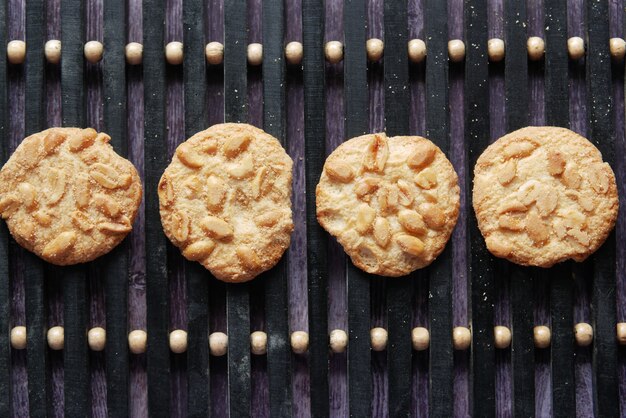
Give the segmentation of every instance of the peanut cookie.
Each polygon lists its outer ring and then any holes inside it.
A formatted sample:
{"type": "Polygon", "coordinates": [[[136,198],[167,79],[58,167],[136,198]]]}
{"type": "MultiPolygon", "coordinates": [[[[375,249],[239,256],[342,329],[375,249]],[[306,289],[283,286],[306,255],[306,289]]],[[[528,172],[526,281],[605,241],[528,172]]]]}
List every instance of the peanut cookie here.
{"type": "Polygon", "coordinates": [[[171,163],[165,171],[159,183],[159,194],[161,221],[165,232],[174,245],[181,248],[183,256],[190,260],[199,262],[220,280],[231,282],[245,282],[274,266],[288,247],[293,228],[291,202],[292,161],[276,138],[251,125],[230,123],[216,125],[194,135],[177,148],[171,163]]]}
{"type": "Polygon", "coordinates": [[[133,165],[127,160],[119,156],[108,143],[110,137],[91,128],[53,128],[25,137],[0,172],[0,214],[6,221],[11,234],[20,245],[49,262],[58,265],[69,265],[90,261],[108,252],[121,242],[130,231],[142,196],[141,182],[133,165]]]}
{"type": "Polygon", "coordinates": [[[599,248],[615,225],[619,204],[614,174],[609,164],[603,162],[601,152],[585,138],[567,129],[555,127],[527,127],[504,136],[488,147],[478,159],[475,169],[473,196],[473,204],[480,229],[492,254],[522,265],[549,267],[568,258],[581,262],[599,248]]]}
{"type": "Polygon", "coordinates": [[[335,236],[355,265],[368,273],[394,277],[401,276],[428,265],[442,252],[456,223],[459,210],[459,190],[456,172],[441,150],[430,141],[422,137],[410,136],[387,137],[382,133],[352,138],[341,145],[327,158],[316,192],[318,221],[331,235],[335,236]]]}

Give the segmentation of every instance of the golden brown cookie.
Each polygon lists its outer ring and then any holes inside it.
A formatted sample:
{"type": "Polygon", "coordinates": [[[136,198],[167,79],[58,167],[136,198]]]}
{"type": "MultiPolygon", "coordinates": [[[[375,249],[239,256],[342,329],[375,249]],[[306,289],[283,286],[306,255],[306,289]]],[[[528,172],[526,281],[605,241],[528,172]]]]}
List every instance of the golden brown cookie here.
{"type": "Polygon", "coordinates": [[[602,161],[602,155],[594,145],[583,137],[567,129],[555,127],[527,127],[504,136],[488,147],[478,159],[475,169],[473,203],[479,226],[488,248],[495,256],[505,258],[518,264],[545,267],[569,259],[582,261],[599,248],[615,225],[619,204],[614,174],[610,166],[602,161]]]}
{"type": "Polygon", "coordinates": [[[130,232],[142,195],[141,181],[133,165],[127,160],[118,155],[109,144],[110,137],[91,128],[52,128],[32,135],[23,140],[0,172],[0,212],[14,238],[20,245],[49,262],[58,265],[69,265],[90,261],[110,251],[130,232]]]}
{"type": "Polygon", "coordinates": [[[368,273],[394,277],[401,276],[428,265],[442,252],[456,223],[459,210],[459,191],[457,174],[441,150],[430,141],[418,136],[387,137],[383,133],[366,135],[350,139],[341,145],[327,158],[316,192],[318,221],[331,235],[335,236],[355,265],[368,273]]]}
{"type": "Polygon", "coordinates": [[[293,228],[291,202],[292,161],[276,138],[251,125],[230,123],[216,125],[194,135],[178,147],[171,163],[165,171],[159,183],[159,195],[161,219],[164,231],[173,244],[180,248],[187,259],[199,262],[220,280],[232,282],[243,282],[251,279],[274,266],[288,247],[293,228]]]}

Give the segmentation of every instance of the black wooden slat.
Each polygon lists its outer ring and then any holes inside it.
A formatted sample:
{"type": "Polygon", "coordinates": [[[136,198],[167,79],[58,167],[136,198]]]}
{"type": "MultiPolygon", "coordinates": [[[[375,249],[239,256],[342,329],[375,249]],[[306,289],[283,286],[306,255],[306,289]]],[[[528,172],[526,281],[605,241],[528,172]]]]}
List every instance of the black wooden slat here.
{"type": "MultiPolygon", "coordinates": [[[[615,274],[615,236],[613,232],[604,244],[593,257],[594,265],[592,292],[592,319],[594,330],[593,363],[594,377],[594,395],[596,416],[606,417],[619,415],[618,383],[617,376],[617,346],[615,337],[616,323],[615,274]]],[[[615,157],[614,127],[611,103],[611,84],[610,59],[608,47],[609,41],[608,1],[589,1],[587,11],[588,26],[587,81],[588,102],[589,138],[600,150],[604,160],[613,165],[615,157]]]]}
{"type": "MultiPolygon", "coordinates": [[[[348,260],[347,265],[348,319],[349,333],[348,356],[348,390],[350,415],[354,417],[367,416],[371,414],[372,383],[371,373],[370,326],[370,277],[361,270],[357,268],[348,260]]],[[[369,109],[367,83],[366,28],[366,0],[346,0],[344,7],[345,46],[344,59],[345,135],[347,139],[364,134],[368,129],[368,113],[369,109]]]]}
{"type": "Polygon", "coordinates": [[[145,233],[146,251],[146,285],[148,345],[147,350],[148,406],[150,417],[163,417],[170,415],[170,354],[168,341],[169,291],[167,272],[166,239],[160,227],[154,227],[160,225],[159,204],[157,190],[158,182],[167,164],[167,156],[165,138],[165,63],[163,50],[164,46],[164,0],[145,0],[143,6],[144,43],[143,60],[144,99],[145,109],[144,121],[145,137],[145,216],[147,228],[145,233]]]}

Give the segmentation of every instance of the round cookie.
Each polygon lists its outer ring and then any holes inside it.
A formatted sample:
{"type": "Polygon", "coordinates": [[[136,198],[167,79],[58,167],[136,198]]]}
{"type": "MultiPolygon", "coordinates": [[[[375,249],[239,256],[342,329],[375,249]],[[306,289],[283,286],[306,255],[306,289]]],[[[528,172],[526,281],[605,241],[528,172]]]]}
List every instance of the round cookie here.
{"type": "Polygon", "coordinates": [[[0,212],[15,240],[22,246],[50,263],[58,265],[68,265],[87,262],[107,253],[122,241],[131,230],[142,196],[141,182],[137,172],[131,163],[117,154],[109,143],[110,137],[91,128],[53,128],[25,137],[0,172],[0,212]]]}
{"type": "Polygon", "coordinates": [[[599,248],[615,225],[619,205],[615,177],[610,165],[603,162],[601,153],[593,144],[583,137],[567,129],[555,127],[527,127],[504,136],[488,147],[478,159],[475,169],[473,196],[473,204],[480,230],[491,253],[521,265],[548,267],[568,259],[582,261],[599,248]]]}
{"type": "Polygon", "coordinates": [[[194,135],[178,147],[159,184],[159,194],[161,221],[165,232],[174,245],[181,248],[183,256],[190,260],[199,262],[220,280],[231,282],[241,282],[249,280],[274,266],[288,247],[293,226],[291,204],[292,161],[276,138],[251,125],[229,123],[216,125],[194,135]]]}
{"type": "Polygon", "coordinates": [[[415,136],[388,137],[382,133],[366,135],[350,139],[339,146],[327,159],[316,191],[317,217],[320,224],[337,239],[356,266],[369,273],[393,277],[402,276],[430,264],[443,250],[455,226],[459,210],[460,194],[457,175],[452,166],[440,149],[427,139],[415,136]]]}

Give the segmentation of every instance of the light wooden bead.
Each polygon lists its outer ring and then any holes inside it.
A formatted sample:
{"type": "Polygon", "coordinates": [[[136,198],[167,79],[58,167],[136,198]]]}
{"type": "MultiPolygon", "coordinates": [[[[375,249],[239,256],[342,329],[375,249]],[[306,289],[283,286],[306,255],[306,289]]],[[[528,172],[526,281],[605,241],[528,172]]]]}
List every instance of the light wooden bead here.
{"type": "Polygon", "coordinates": [[[125,50],[125,54],[127,63],[131,65],[138,65],[142,63],[143,45],[139,43],[135,42],[131,42],[126,45],[125,50]]]}
{"type": "Polygon", "coordinates": [[[493,38],[488,41],[488,57],[491,62],[500,62],[504,59],[505,55],[505,44],[503,40],[498,38],[493,38]]]}
{"type": "Polygon", "coordinates": [[[308,349],[309,341],[309,333],[302,331],[296,331],[291,334],[291,342],[292,350],[297,354],[301,354],[305,353],[308,349]]]}
{"type": "Polygon", "coordinates": [[[27,345],[27,331],[25,326],[16,326],[12,328],[10,335],[10,339],[11,345],[14,349],[19,350],[25,349],[27,345]]]}
{"type": "Polygon", "coordinates": [[[61,40],[49,40],[45,43],[44,50],[44,54],[47,61],[51,64],[58,64],[61,59],[61,40]]]}
{"type": "Polygon", "coordinates": [[[177,354],[184,353],[187,349],[187,332],[180,329],[172,331],[169,335],[169,342],[170,348],[172,352],[177,354]]]}
{"type": "Polygon", "coordinates": [[[577,323],[574,328],[574,332],[576,341],[579,346],[584,347],[588,346],[592,343],[593,339],[593,329],[591,325],[587,323],[577,323]]]}
{"type": "Polygon", "coordinates": [[[106,343],[106,331],[101,327],[94,327],[88,331],[88,344],[91,350],[98,352],[104,350],[106,343]]]}
{"type": "Polygon", "coordinates": [[[547,326],[542,325],[534,327],[534,343],[536,348],[544,349],[550,346],[551,342],[551,330],[547,326]]]}
{"type": "Polygon", "coordinates": [[[98,62],[102,59],[103,53],[103,46],[101,42],[95,41],[88,41],[84,46],[84,56],[87,61],[94,64],[98,62]]]}
{"type": "Polygon", "coordinates": [[[7,45],[7,58],[10,64],[21,64],[25,61],[26,53],[26,45],[24,41],[20,40],[11,40],[7,45]]]}
{"type": "Polygon", "coordinates": [[[570,37],[567,42],[569,58],[573,60],[577,60],[581,58],[585,55],[585,49],[584,40],[580,37],[570,37]]]}
{"type": "Polygon", "coordinates": [[[376,38],[372,38],[367,40],[366,45],[367,57],[371,62],[375,62],[379,61],[382,57],[384,52],[384,44],[382,40],[376,38]]]}
{"type": "Polygon", "coordinates": [[[453,342],[453,346],[455,350],[466,350],[470,347],[471,343],[471,332],[468,327],[464,327],[458,326],[460,327],[454,327],[452,335],[453,342]]]}
{"type": "Polygon", "coordinates": [[[626,51],[626,41],[621,38],[610,38],[610,53],[613,59],[620,60],[624,58],[626,51]]]}
{"type": "Polygon", "coordinates": [[[298,65],[302,62],[303,54],[303,47],[302,43],[296,41],[292,41],[287,44],[285,48],[285,56],[288,63],[294,65],[298,65]]]}
{"type": "Polygon", "coordinates": [[[510,330],[507,326],[494,326],[494,344],[497,349],[505,349],[509,347],[511,343],[512,335],[510,330]]]}
{"type": "Polygon", "coordinates": [[[333,353],[341,353],[345,351],[348,343],[348,335],[344,330],[340,329],[336,329],[330,332],[330,347],[333,353]]]}
{"type": "Polygon", "coordinates": [[[545,43],[543,39],[539,37],[534,36],[529,38],[528,37],[527,46],[528,54],[528,58],[533,61],[538,61],[542,59],[544,55],[545,51],[545,43]]]}
{"type": "Polygon", "coordinates": [[[209,348],[211,355],[216,356],[222,356],[226,354],[228,349],[228,337],[225,333],[221,332],[214,332],[209,335],[209,348]]]}
{"type": "Polygon", "coordinates": [[[412,329],[411,338],[412,336],[412,345],[414,350],[419,351],[423,351],[429,348],[430,339],[429,330],[423,327],[416,327],[412,329]]]}
{"type": "Polygon", "coordinates": [[[617,324],[617,339],[619,344],[622,345],[626,345],[626,322],[622,322],[617,324]]]}
{"type": "Polygon", "coordinates": [[[371,346],[372,350],[380,352],[385,350],[387,345],[388,338],[388,334],[387,330],[381,327],[375,327],[370,330],[371,346]]]}
{"type": "Polygon", "coordinates": [[[147,333],[143,330],[134,330],[129,333],[128,339],[130,351],[134,354],[140,354],[145,353],[146,349],[147,341],[147,333]]]}
{"type": "Polygon", "coordinates": [[[47,340],[49,347],[53,350],[62,350],[64,347],[64,328],[60,326],[54,326],[49,329],[47,333],[47,340]]]}
{"type": "Polygon", "coordinates": [[[258,43],[250,43],[247,48],[247,56],[248,64],[254,66],[258,66],[262,64],[263,58],[263,48],[262,44],[258,43]]]}
{"type": "Polygon", "coordinates": [[[340,62],[343,58],[343,44],[338,41],[331,41],[325,44],[325,56],[328,62],[332,64],[336,64],[340,62]]]}
{"type": "Polygon", "coordinates": [[[465,45],[463,41],[458,39],[448,41],[448,49],[449,59],[453,62],[458,63],[463,61],[465,57],[465,45]]]}
{"type": "Polygon", "coordinates": [[[425,59],[426,55],[426,45],[424,41],[420,39],[413,39],[408,42],[408,56],[411,62],[416,63],[421,63],[425,59]]]}
{"type": "Polygon", "coordinates": [[[217,65],[222,64],[223,60],[224,51],[224,47],[222,43],[218,42],[211,42],[206,45],[205,50],[205,56],[208,63],[212,65],[217,65]]]}
{"type": "Polygon", "coordinates": [[[183,46],[182,42],[174,41],[167,44],[165,48],[165,53],[166,61],[171,65],[178,65],[182,64],[183,60],[183,46]]]}
{"type": "Polygon", "coordinates": [[[267,334],[262,331],[256,331],[251,334],[250,339],[251,350],[252,354],[257,355],[263,355],[267,353],[267,334]]]}

